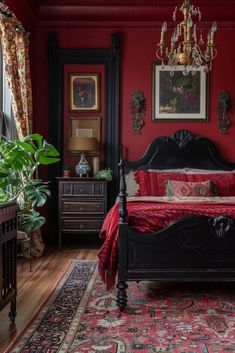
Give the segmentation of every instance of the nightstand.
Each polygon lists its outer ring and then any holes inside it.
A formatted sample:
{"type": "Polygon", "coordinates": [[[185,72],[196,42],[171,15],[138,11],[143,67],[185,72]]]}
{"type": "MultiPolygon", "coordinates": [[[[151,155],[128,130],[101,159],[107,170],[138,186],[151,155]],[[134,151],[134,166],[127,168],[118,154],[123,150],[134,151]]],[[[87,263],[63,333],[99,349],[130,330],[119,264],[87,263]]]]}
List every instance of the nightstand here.
{"type": "Polygon", "coordinates": [[[85,178],[72,177],[68,178],[64,177],[58,177],[59,185],[59,247],[61,247],[61,241],[62,235],[71,234],[77,235],[82,234],[84,235],[94,233],[98,233],[100,230],[105,216],[107,212],[107,180],[100,180],[93,178],[85,178]]]}

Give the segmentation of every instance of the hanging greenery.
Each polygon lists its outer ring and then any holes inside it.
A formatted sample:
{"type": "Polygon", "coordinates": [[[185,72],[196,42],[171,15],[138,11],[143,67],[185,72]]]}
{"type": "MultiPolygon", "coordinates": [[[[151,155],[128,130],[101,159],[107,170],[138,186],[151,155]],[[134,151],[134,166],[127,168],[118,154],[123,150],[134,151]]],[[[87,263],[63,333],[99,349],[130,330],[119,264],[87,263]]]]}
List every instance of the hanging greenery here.
{"type": "Polygon", "coordinates": [[[140,133],[142,128],[144,124],[144,118],[146,110],[146,99],[144,96],[144,92],[140,90],[136,90],[132,92],[130,107],[130,111],[132,115],[132,126],[135,132],[138,134],[140,133]]]}
{"type": "Polygon", "coordinates": [[[222,134],[227,134],[228,130],[232,123],[231,118],[231,116],[233,108],[232,100],[231,96],[229,92],[225,90],[219,91],[217,108],[218,120],[218,126],[222,134]]]}

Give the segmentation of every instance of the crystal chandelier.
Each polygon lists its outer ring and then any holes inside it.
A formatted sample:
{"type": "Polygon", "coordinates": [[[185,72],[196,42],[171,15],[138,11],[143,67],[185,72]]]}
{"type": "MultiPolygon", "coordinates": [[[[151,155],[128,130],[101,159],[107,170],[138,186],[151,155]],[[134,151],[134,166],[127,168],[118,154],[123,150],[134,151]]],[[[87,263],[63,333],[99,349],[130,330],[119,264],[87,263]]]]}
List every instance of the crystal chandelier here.
{"type": "Polygon", "coordinates": [[[199,8],[191,4],[189,0],[184,0],[183,4],[179,7],[176,6],[173,15],[173,20],[175,23],[177,11],[181,11],[184,17],[183,21],[176,25],[172,34],[170,47],[167,47],[165,43],[165,34],[167,30],[167,23],[164,22],[161,29],[161,34],[160,41],[158,44],[158,48],[155,55],[161,60],[163,68],[165,64],[170,66],[170,73],[172,76],[175,65],[184,65],[183,75],[187,75],[191,70],[192,74],[196,74],[196,70],[203,66],[205,72],[207,73],[212,67],[212,60],[216,57],[217,53],[215,39],[215,33],[217,29],[217,23],[213,22],[212,26],[208,33],[206,46],[204,43],[201,29],[199,34],[198,30],[193,22],[192,17],[197,15],[200,22],[201,18],[201,13],[199,8]]]}

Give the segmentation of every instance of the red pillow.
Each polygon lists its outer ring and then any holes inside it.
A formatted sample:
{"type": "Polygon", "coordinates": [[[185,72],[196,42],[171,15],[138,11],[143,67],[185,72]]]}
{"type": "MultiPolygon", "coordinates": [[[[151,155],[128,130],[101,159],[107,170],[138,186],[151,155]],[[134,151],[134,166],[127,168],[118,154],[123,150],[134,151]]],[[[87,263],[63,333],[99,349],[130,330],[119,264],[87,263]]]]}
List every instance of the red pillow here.
{"type": "Polygon", "coordinates": [[[168,180],[172,180],[187,181],[187,178],[185,173],[169,172],[152,172],[140,170],[134,172],[134,174],[136,182],[139,184],[139,189],[137,195],[140,196],[165,196],[166,194],[166,187],[165,182],[168,180]]]}
{"type": "Polygon", "coordinates": [[[210,180],[202,182],[188,182],[182,181],[168,180],[166,183],[167,196],[173,197],[190,197],[188,196],[197,197],[206,197],[215,196],[217,195],[216,190],[216,186],[214,182],[210,180]]]}
{"type": "Polygon", "coordinates": [[[172,172],[151,172],[141,170],[134,172],[135,179],[139,185],[139,189],[138,196],[166,196],[166,186],[165,184],[167,180],[173,180],[193,182],[202,182],[210,180],[216,182],[218,195],[223,196],[235,196],[235,175],[233,172],[229,173],[219,173],[213,174],[213,172],[210,174],[193,174],[172,172]]]}

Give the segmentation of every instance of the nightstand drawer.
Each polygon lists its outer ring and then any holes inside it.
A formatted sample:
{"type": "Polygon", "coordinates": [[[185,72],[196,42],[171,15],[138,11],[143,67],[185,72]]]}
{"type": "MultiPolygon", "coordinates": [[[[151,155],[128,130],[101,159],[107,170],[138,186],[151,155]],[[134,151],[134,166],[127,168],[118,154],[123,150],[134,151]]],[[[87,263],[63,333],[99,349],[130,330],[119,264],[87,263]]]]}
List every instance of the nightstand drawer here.
{"type": "Polygon", "coordinates": [[[62,219],[62,229],[66,231],[88,231],[90,230],[95,231],[99,231],[101,228],[103,221],[103,219],[62,219]]]}
{"type": "Polygon", "coordinates": [[[62,187],[61,193],[62,195],[81,196],[104,196],[105,194],[104,185],[106,185],[102,182],[89,182],[82,181],[78,182],[63,182],[62,187]]]}
{"type": "Polygon", "coordinates": [[[82,201],[80,201],[62,200],[62,212],[65,213],[72,213],[74,212],[78,214],[81,213],[103,215],[105,211],[105,200],[95,201],[90,200],[82,201]]]}

